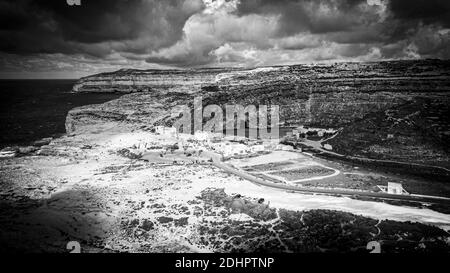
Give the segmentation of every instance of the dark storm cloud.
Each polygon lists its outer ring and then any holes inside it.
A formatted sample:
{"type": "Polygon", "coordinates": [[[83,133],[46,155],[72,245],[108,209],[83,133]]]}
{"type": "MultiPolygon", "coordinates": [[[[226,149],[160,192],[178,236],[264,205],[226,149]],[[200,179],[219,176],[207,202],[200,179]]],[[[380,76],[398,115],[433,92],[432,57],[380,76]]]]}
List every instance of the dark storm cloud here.
{"type": "Polygon", "coordinates": [[[313,33],[325,33],[346,30],[364,22],[369,14],[361,9],[366,5],[366,0],[273,0],[251,0],[247,1],[241,1],[238,7],[238,14],[277,14],[281,15],[280,35],[288,35],[297,33],[301,31],[309,31],[313,33]]]}
{"type": "Polygon", "coordinates": [[[426,24],[439,24],[445,27],[450,27],[450,1],[446,0],[413,0],[415,1],[407,0],[394,0],[390,1],[388,7],[394,17],[403,20],[411,21],[416,20],[420,21],[426,24]]]}
{"type": "Polygon", "coordinates": [[[450,1],[446,0],[382,0],[378,2],[385,5],[385,9],[381,10],[365,0],[250,0],[239,2],[237,14],[241,15],[250,14],[270,14],[280,16],[280,30],[277,35],[286,36],[301,32],[306,32],[321,35],[322,39],[342,44],[356,44],[356,46],[349,45],[349,48],[364,48],[360,45],[376,45],[380,48],[384,58],[401,58],[407,46],[413,44],[418,54],[427,57],[449,58],[449,33],[444,30],[450,27],[450,1]]]}
{"type": "Polygon", "coordinates": [[[109,54],[114,48],[120,51],[142,53],[148,50],[166,46],[178,40],[181,36],[184,23],[190,16],[203,8],[200,0],[189,4],[181,0],[158,1],[142,0],[129,0],[117,1],[99,0],[91,1],[83,0],[81,6],[68,6],[65,0],[43,0],[39,1],[21,0],[0,0],[0,16],[1,20],[0,33],[0,50],[10,53],[85,53],[98,56],[109,54]]]}
{"type": "MultiPolygon", "coordinates": [[[[333,32],[348,29],[354,27],[359,23],[370,23],[374,19],[373,14],[367,8],[368,1],[364,0],[246,0],[239,3],[237,12],[240,14],[278,14],[282,16],[283,25],[286,31],[290,30],[296,32],[306,29],[312,32],[333,32]],[[319,11],[328,9],[329,13],[324,14],[319,11]]],[[[445,27],[450,27],[450,1],[446,0],[385,0],[381,2],[387,3],[388,12],[393,18],[408,22],[419,21],[425,24],[430,24],[437,23],[445,27]]]]}

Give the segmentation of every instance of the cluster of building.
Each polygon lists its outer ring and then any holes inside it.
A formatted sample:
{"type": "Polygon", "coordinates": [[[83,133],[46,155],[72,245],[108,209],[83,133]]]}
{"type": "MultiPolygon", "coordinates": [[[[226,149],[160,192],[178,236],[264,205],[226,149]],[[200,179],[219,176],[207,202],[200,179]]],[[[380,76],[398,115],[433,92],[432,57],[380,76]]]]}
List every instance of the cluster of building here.
{"type": "Polygon", "coordinates": [[[225,141],[221,143],[216,144],[212,147],[214,151],[221,154],[225,158],[242,157],[261,154],[269,153],[275,150],[293,150],[293,147],[287,145],[279,144],[279,141],[274,140],[272,141],[249,141],[244,143],[231,141],[225,141]]]}
{"type": "Polygon", "coordinates": [[[178,150],[194,154],[210,151],[221,155],[222,159],[236,157],[242,157],[260,154],[268,153],[275,150],[293,150],[293,147],[281,144],[279,139],[253,140],[240,136],[227,136],[221,133],[217,133],[198,131],[191,135],[178,133],[176,129],[162,126],[157,126],[155,129],[155,133],[176,139],[178,150]]]}
{"type": "Polygon", "coordinates": [[[332,136],[336,134],[337,131],[333,129],[313,128],[303,126],[294,129],[290,132],[287,132],[283,140],[297,145],[306,141],[312,141],[319,142],[324,150],[332,151],[333,149],[332,145],[328,144],[322,144],[323,140],[332,136]]]}

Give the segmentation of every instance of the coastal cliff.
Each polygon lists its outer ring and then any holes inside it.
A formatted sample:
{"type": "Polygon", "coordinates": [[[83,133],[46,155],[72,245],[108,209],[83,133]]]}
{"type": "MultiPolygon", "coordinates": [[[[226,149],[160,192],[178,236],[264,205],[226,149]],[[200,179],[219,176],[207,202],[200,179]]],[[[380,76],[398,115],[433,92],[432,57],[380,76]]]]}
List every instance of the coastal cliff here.
{"type": "Polygon", "coordinates": [[[226,73],[237,69],[212,69],[182,70],[143,70],[123,69],[115,72],[99,74],[82,78],[74,85],[73,92],[92,92],[107,93],[111,92],[118,93],[125,93],[146,92],[156,88],[161,88],[165,89],[176,88],[182,89],[185,93],[197,89],[208,83],[214,82],[217,75],[221,73],[226,73]]]}
{"type": "MultiPolygon", "coordinates": [[[[75,92],[108,92],[141,93],[123,97],[117,101],[99,106],[89,106],[75,109],[69,113],[67,128],[70,133],[86,119],[117,120],[117,116],[111,113],[122,113],[121,120],[136,119],[133,117],[153,112],[152,104],[160,102],[167,106],[190,104],[194,96],[203,96],[204,105],[215,104],[269,105],[274,104],[280,105],[280,119],[283,124],[290,126],[306,125],[337,128],[361,119],[369,114],[386,110],[413,101],[417,98],[428,97],[440,97],[450,90],[450,76],[449,61],[404,61],[369,63],[347,63],[311,66],[304,65],[263,68],[248,70],[212,69],[181,71],[153,71],[122,70],[115,73],[107,73],[81,79],[74,87],[75,92]]],[[[163,113],[158,107],[157,111],[163,120],[163,113]]]]}
{"type": "Polygon", "coordinates": [[[357,154],[381,159],[396,158],[419,161],[418,154],[433,150],[426,162],[435,162],[429,158],[438,158],[438,165],[448,165],[448,138],[450,127],[443,114],[448,112],[450,84],[450,61],[431,60],[360,63],[345,63],[313,65],[302,65],[248,69],[213,69],[157,71],[121,70],[117,72],[100,74],[81,79],[74,87],[74,92],[116,92],[129,93],[116,100],[100,105],[93,105],[76,108],[69,112],[66,122],[66,131],[71,134],[104,127],[121,125],[131,129],[149,128],[156,124],[169,125],[173,123],[172,110],[182,105],[192,106],[194,97],[202,96],[204,107],[213,104],[223,106],[232,104],[251,105],[280,105],[280,121],[282,126],[309,126],[323,128],[348,128],[331,143],[343,154],[357,154]],[[428,105],[436,112],[414,123],[406,123],[402,128],[390,133],[390,129],[395,123],[395,119],[384,120],[372,118],[407,104],[411,115],[428,105]],[[371,130],[357,130],[358,124],[364,125],[371,124],[371,130]],[[388,148],[382,148],[388,135],[393,135],[388,148]],[[403,145],[401,150],[397,150],[391,142],[400,141],[403,145]],[[427,137],[417,137],[418,132],[427,132],[427,137]],[[419,102],[424,100],[431,102],[425,105],[419,102]],[[412,136],[407,132],[415,132],[412,136]]]}

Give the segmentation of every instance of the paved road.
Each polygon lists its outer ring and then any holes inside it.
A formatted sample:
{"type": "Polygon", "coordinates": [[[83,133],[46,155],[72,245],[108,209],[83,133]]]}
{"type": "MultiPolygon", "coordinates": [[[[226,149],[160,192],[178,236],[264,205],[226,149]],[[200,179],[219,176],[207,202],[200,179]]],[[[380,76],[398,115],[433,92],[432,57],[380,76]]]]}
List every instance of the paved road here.
{"type": "Polygon", "coordinates": [[[217,167],[227,172],[234,174],[247,180],[255,184],[272,188],[295,192],[320,194],[333,195],[356,196],[377,198],[394,200],[413,201],[418,202],[437,203],[441,203],[450,204],[450,198],[432,196],[414,195],[396,195],[378,192],[357,191],[338,189],[307,188],[284,184],[280,184],[269,182],[251,175],[243,171],[234,168],[224,163],[217,160],[214,160],[212,164],[217,167]]]}

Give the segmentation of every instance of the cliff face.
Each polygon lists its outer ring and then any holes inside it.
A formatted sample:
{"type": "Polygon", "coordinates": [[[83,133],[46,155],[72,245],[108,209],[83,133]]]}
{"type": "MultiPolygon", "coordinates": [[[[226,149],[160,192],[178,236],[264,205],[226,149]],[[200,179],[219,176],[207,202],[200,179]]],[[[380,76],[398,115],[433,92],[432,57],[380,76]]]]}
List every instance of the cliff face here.
{"type": "Polygon", "coordinates": [[[77,133],[82,133],[86,131],[101,130],[117,126],[121,126],[131,129],[135,129],[149,127],[160,121],[170,117],[171,109],[177,105],[184,98],[190,98],[190,95],[184,94],[177,95],[173,94],[165,96],[161,90],[156,90],[153,92],[137,93],[127,94],[118,99],[102,104],[92,105],[76,108],[70,111],[66,119],[66,132],[70,134],[77,133]]]}
{"type": "Polygon", "coordinates": [[[73,88],[73,92],[111,92],[124,93],[145,92],[157,88],[167,89],[170,88],[177,88],[181,89],[185,92],[189,92],[197,89],[208,83],[213,82],[218,74],[232,71],[232,69],[212,69],[190,70],[138,70],[126,69],[110,73],[104,73],[83,78],[81,78],[73,88]]]}
{"type": "Polygon", "coordinates": [[[396,62],[364,63],[360,64],[353,63],[313,66],[295,66],[259,71],[255,73],[241,73],[223,78],[216,83],[218,91],[208,93],[207,104],[226,104],[239,103],[244,105],[253,104],[276,104],[281,106],[281,121],[288,125],[309,125],[338,128],[363,118],[368,114],[386,110],[415,100],[422,97],[439,97],[450,90],[450,62],[436,61],[398,61],[396,62]]]}
{"type": "MultiPolygon", "coordinates": [[[[371,113],[382,111],[425,97],[439,97],[450,90],[450,61],[405,61],[370,63],[346,63],[330,65],[277,67],[248,70],[221,69],[150,71],[122,70],[115,73],[107,73],[81,79],[72,89],[77,92],[108,92],[141,93],[141,95],[125,96],[113,103],[108,103],[101,106],[89,106],[72,110],[68,119],[68,129],[81,117],[117,120],[116,113],[124,115],[121,119],[128,119],[135,115],[144,115],[155,110],[152,104],[158,102],[168,106],[191,104],[194,96],[203,96],[204,105],[214,104],[223,105],[229,104],[280,105],[281,111],[280,120],[287,125],[311,125],[336,128],[361,119],[371,113]]],[[[157,111],[162,114],[161,109],[157,111]]]]}

